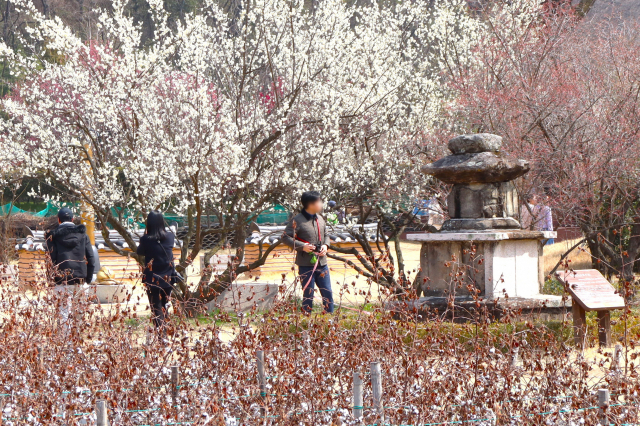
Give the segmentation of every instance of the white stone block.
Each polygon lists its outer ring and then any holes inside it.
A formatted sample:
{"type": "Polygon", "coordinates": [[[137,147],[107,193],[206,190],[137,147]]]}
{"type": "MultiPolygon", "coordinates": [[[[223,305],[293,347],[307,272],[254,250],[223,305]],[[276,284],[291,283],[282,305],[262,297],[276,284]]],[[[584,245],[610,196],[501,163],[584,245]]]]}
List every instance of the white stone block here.
{"type": "Polygon", "coordinates": [[[85,285],[74,285],[56,286],[54,291],[70,293],[75,299],[83,298],[96,303],[98,302],[102,304],[123,303],[125,302],[128,296],[133,290],[131,286],[123,285],[85,285]]]}
{"type": "Polygon", "coordinates": [[[454,288],[449,284],[456,270],[462,271],[467,275],[467,280],[480,289],[482,297],[490,299],[501,298],[505,296],[523,298],[539,297],[543,279],[542,246],[543,238],[554,236],[555,232],[551,233],[532,231],[503,232],[436,233],[430,234],[412,234],[420,235],[423,245],[421,253],[421,274],[429,280],[421,285],[425,296],[445,296],[454,291],[456,295],[465,296],[465,285],[454,288]],[[477,255],[474,260],[466,254],[471,246],[475,246],[477,255]],[[479,267],[480,257],[484,267],[479,267]],[[450,259],[457,259],[453,264],[450,259]]]}
{"type": "Polygon", "coordinates": [[[218,309],[228,312],[250,312],[255,306],[256,311],[264,311],[272,308],[279,292],[280,285],[271,283],[249,282],[238,282],[232,284],[228,289],[223,292],[214,300],[208,303],[207,306],[209,312],[218,309]]]}

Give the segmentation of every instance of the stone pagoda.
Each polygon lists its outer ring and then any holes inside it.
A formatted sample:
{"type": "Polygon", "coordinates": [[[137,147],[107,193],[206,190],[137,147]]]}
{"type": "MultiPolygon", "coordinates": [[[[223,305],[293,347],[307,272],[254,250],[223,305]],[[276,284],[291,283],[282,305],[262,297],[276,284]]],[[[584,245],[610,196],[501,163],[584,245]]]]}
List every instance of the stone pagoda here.
{"type": "Polygon", "coordinates": [[[422,241],[420,293],[425,296],[470,296],[469,288],[475,288],[483,298],[491,300],[498,297],[539,298],[541,287],[544,281],[544,266],[542,254],[543,240],[556,237],[554,232],[522,230],[518,219],[520,205],[513,180],[529,172],[528,161],[510,159],[501,154],[502,137],[491,134],[470,134],[456,137],[449,141],[448,147],[452,154],[421,168],[423,172],[453,186],[447,200],[449,218],[438,233],[408,234],[408,240],[422,241]],[[459,272],[463,272],[464,282],[455,284],[451,278],[459,272]]]}

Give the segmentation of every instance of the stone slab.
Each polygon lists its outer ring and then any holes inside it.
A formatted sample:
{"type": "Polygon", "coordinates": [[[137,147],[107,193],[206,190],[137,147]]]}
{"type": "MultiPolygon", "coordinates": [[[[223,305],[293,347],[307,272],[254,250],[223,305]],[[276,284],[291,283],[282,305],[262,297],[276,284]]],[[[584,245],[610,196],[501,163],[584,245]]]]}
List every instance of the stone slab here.
{"type": "Polygon", "coordinates": [[[467,219],[450,219],[444,222],[442,226],[442,231],[447,231],[451,232],[456,231],[470,230],[475,231],[500,230],[514,229],[521,229],[520,223],[515,219],[511,217],[504,217],[502,218],[467,219]]]}
{"type": "Polygon", "coordinates": [[[124,303],[132,292],[132,287],[125,285],[89,285],[90,289],[88,291],[89,295],[95,295],[98,299],[100,303],[124,303]]]}
{"type": "Polygon", "coordinates": [[[452,301],[446,297],[422,297],[416,300],[386,302],[385,308],[394,313],[397,318],[403,315],[419,315],[419,320],[425,321],[431,318],[450,318],[459,323],[474,321],[477,317],[472,313],[479,310],[486,311],[497,320],[507,313],[511,315],[515,313],[522,318],[532,315],[541,320],[560,320],[566,316],[571,307],[571,299],[552,295],[540,295],[532,298],[514,298],[491,300],[484,298],[478,299],[478,303],[471,297],[465,296],[457,297],[452,301]]]}
{"type": "Polygon", "coordinates": [[[446,183],[457,184],[504,182],[513,180],[525,174],[530,170],[530,166],[528,162],[524,160],[514,160],[497,155],[491,152],[483,152],[478,153],[451,155],[438,160],[433,163],[427,164],[422,166],[421,171],[426,174],[431,175],[440,180],[446,183]]]}
{"type": "Polygon", "coordinates": [[[426,242],[433,241],[498,241],[512,239],[532,239],[537,240],[557,238],[557,232],[553,231],[528,231],[522,230],[520,231],[510,231],[462,232],[449,232],[423,233],[407,234],[406,239],[412,241],[422,241],[426,242]]]}
{"type": "Polygon", "coordinates": [[[67,292],[72,294],[74,298],[86,298],[95,303],[107,304],[120,303],[124,303],[133,290],[132,286],[122,284],[124,285],[78,285],[56,286],[54,291],[63,292],[67,292]]]}
{"type": "MultiPolygon", "coordinates": [[[[503,298],[493,301],[482,300],[484,303],[489,302],[504,307],[516,309],[526,307],[539,307],[541,306],[570,308],[572,306],[571,299],[555,295],[544,295],[540,294],[533,297],[525,298],[516,297],[510,298],[503,298]]],[[[432,304],[440,304],[449,302],[449,298],[445,297],[422,297],[414,301],[406,302],[394,302],[397,303],[409,303],[413,306],[420,306],[432,304]]],[[[455,297],[455,303],[471,303],[475,301],[473,297],[467,296],[455,297]]]]}
{"type": "Polygon", "coordinates": [[[623,309],[626,305],[623,297],[619,295],[615,288],[611,284],[598,270],[592,269],[587,270],[563,271],[556,274],[559,280],[568,285],[569,292],[574,300],[586,311],[597,311],[617,309],[623,309]]]}
{"type": "Polygon", "coordinates": [[[254,308],[258,311],[265,311],[272,308],[280,289],[280,285],[271,283],[249,282],[237,282],[232,285],[215,299],[207,304],[207,308],[209,312],[219,309],[226,312],[230,312],[243,313],[252,311],[254,308]]]}

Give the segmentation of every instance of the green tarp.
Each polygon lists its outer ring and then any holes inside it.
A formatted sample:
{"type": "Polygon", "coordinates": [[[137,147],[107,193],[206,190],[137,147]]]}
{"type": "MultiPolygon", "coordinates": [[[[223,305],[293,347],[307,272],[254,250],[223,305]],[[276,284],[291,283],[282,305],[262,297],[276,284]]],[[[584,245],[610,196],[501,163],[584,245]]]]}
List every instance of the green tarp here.
{"type": "Polygon", "coordinates": [[[263,224],[267,223],[274,224],[281,224],[286,222],[289,217],[289,213],[283,206],[278,204],[266,210],[258,215],[256,219],[256,224],[263,224]]]}
{"type": "Polygon", "coordinates": [[[48,202],[46,208],[38,212],[34,212],[23,210],[10,203],[0,206],[0,214],[3,216],[9,215],[13,215],[23,213],[38,217],[46,217],[55,216],[57,213],[57,208],[52,205],[48,202]]]}
{"type": "MultiPolygon", "coordinates": [[[[259,214],[255,220],[258,224],[273,223],[278,224],[285,223],[289,217],[289,213],[283,206],[278,204],[270,208],[259,214]]],[[[0,216],[13,215],[23,213],[38,217],[50,217],[56,215],[59,208],[51,203],[47,203],[46,209],[36,212],[26,211],[8,203],[0,206],[0,216]]],[[[164,215],[168,222],[177,222],[179,227],[186,225],[186,217],[169,214],[164,215]]],[[[132,215],[127,210],[124,215],[125,219],[133,222],[134,215],[132,215]]],[[[114,209],[112,209],[113,216],[117,216],[118,212],[114,209]]],[[[140,226],[144,227],[144,223],[139,223],[140,226]]],[[[77,210],[77,204],[74,204],[75,210],[77,210]]]]}

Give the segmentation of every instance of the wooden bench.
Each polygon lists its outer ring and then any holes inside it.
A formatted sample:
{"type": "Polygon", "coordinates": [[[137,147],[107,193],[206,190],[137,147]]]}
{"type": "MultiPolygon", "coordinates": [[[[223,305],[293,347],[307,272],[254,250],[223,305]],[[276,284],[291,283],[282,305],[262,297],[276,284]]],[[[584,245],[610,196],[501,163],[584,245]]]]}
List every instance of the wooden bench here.
{"type": "Polygon", "coordinates": [[[559,280],[567,287],[572,299],[572,314],[573,318],[575,342],[578,347],[584,347],[586,331],[586,311],[597,311],[598,319],[598,333],[600,346],[607,347],[611,346],[611,334],[610,311],[614,309],[624,309],[626,305],[624,299],[600,272],[594,269],[555,273],[559,280]]]}

